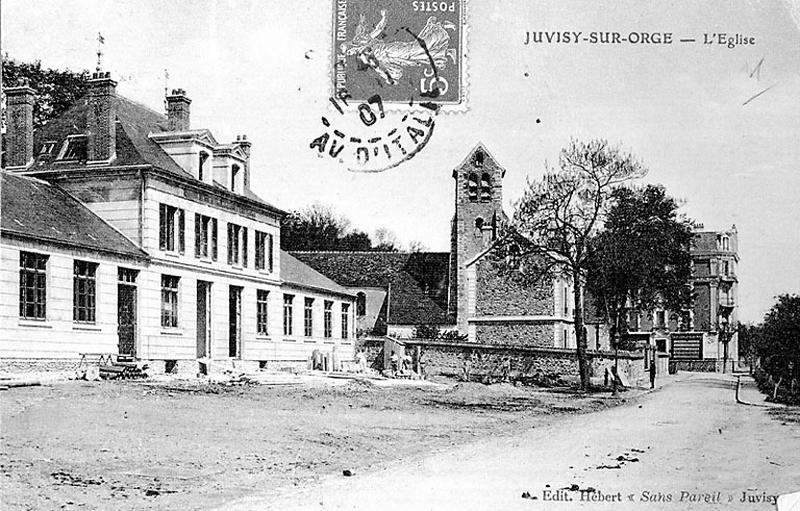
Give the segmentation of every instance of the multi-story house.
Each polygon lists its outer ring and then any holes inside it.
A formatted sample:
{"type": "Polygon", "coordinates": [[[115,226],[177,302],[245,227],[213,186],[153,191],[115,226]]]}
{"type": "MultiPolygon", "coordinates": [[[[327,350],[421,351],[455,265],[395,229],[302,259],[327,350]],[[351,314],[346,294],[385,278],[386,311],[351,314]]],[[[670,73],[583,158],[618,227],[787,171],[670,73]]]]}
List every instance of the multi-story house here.
{"type": "Polygon", "coordinates": [[[6,89],[8,116],[3,184],[2,254],[4,290],[0,311],[5,329],[0,347],[1,365],[24,365],[21,361],[73,362],[83,353],[108,353],[192,372],[205,369],[209,360],[253,367],[304,364],[313,350],[338,351],[341,358],[352,357],[355,297],[342,287],[279,249],[282,211],[251,192],[250,143],[244,135],[229,143],[219,143],[208,129],[190,129],[190,100],[182,89],[166,96],[167,115],[162,115],[116,94],[116,84],[107,73],[95,73],[89,84],[89,93],[61,116],[34,132],[32,123],[33,89],[23,86],[6,89]]]}
{"type": "Polygon", "coordinates": [[[689,251],[692,259],[692,276],[689,284],[692,288],[693,300],[691,309],[682,311],[671,311],[660,307],[645,313],[630,312],[628,319],[628,345],[639,347],[649,346],[657,352],[668,353],[675,368],[687,370],[718,371],[730,370],[738,359],[737,310],[738,279],[736,275],[736,267],[738,263],[738,235],[735,225],[724,231],[704,231],[702,225],[698,225],[689,251]]]}

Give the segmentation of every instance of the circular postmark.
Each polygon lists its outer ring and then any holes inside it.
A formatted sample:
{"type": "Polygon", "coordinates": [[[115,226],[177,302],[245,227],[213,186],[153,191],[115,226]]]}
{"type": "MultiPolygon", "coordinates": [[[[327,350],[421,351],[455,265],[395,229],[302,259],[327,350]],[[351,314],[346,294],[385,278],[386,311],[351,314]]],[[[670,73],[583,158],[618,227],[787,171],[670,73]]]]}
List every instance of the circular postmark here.
{"type": "Polygon", "coordinates": [[[460,104],[462,98],[460,65],[462,4],[458,1],[436,3],[438,17],[428,10],[433,8],[431,2],[404,2],[388,0],[378,9],[370,0],[334,0],[332,81],[333,93],[329,99],[329,114],[321,117],[322,133],[310,141],[309,148],[321,158],[330,158],[355,172],[379,172],[395,167],[412,158],[427,146],[434,131],[436,117],[444,105],[460,104]],[[353,21],[357,12],[358,24],[353,21]]]}

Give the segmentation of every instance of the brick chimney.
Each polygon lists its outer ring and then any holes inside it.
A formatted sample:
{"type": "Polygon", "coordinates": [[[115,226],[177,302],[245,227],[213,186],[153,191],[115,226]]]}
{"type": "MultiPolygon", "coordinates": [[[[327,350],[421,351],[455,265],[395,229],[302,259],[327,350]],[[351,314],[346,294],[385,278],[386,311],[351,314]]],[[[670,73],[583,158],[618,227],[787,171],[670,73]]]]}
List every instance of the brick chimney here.
{"type": "Polygon", "coordinates": [[[115,88],[118,83],[111,79],[109,71],[93,73],[92,78],[89,82],[89,109],[87,117],[88,139],[88,145],[87,149],[89,161],[108,161],[116,155],[116,117],[115,88]]]}
{"type": "Polygon", "coordinates": [[[173,89],[171,94],[166,97],[167,106],[168,128],[169,131],[185,131],[190,129],[190,107],[191,101],[186,95],[185,89],[173,89]]]}
{"type": "Polygon", "coordinates": [[[6,162],[8,167],[26,167],[33,161],[33,117],[34,91],[25,80],[22,85],[5,89],[7,100],[7,110],[8,114],[7,125],[6,162]]]}
{"type": "Polygon", "coordinates": [[[251,143],[247,139],[247,135],[237,136],[236,142],[240,147],[245,154],[244,177],[243,181],[245,189],[249,188],[250,182],[250,159],[251,143]]]}

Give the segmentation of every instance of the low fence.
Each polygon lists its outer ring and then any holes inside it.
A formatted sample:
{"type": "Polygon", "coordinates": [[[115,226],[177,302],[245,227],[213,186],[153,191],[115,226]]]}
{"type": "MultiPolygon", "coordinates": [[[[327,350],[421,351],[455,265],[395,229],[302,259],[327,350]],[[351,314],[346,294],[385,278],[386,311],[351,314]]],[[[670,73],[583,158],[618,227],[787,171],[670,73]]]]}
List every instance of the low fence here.
{"type": "MultiPolygon", "coordinates": [[[[414,368],[418,367],[418,356],[427,375],[463,376],[466,360],[474,377],[502,375],[505,366],[516,376],[530,377],[556,375],[562,377],[575,377],[579,376],[576,350],[567,348],[522,347],[514,345],[489,344],[423,339],[381,338],[360,338],[360,349],[364,350],[371,366],[380,370],[388,367],[388,358],[394,351],[401,357],[405,353],[414,358],[414,368]]],[[[649,385],[649,377],[645,368],[643,352],[618,352],[619,372],[624,381],[633,386],[649,385]]],[[[590,374],[596,381],[605,379],[606,370],[610,371],[615,363],[615,353],[610,351],[589,350],[590,374]]],[[[662,353],[659,358],[658,370],[665,374],[667,370],[667,361],[662,353]]]]}
{"type": "Polygon", "coordinates": [[[730,360],[726,361],[715,359],[710,359],[676,360],[674,359],[669,361],[669,367],[670,373],[674,373],[678,371],[697,372],[732,372],[740,370],[739,365],[736,361],[730,360]]]}

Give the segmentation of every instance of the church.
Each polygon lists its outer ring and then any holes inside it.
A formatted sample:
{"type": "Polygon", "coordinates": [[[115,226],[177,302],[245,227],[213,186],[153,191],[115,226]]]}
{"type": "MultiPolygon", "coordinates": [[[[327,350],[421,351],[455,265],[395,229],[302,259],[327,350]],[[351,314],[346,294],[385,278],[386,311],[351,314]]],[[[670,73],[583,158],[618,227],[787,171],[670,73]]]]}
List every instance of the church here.
{"type": "MultiPolygon", "coordinates": [[[[533,285],[520,283],[501,270],[492,253],[501,227],[508,219],[502,207],[504,169],[484,145],[479,142],[452,171],[455,188],[449,252],[390,253],[372,252],[293,252],[295,257],[335,281],[356,296],[356,322],[359,333],[366,336],[388,336],[401,339],[414,337],[420,327],[458,334],[447,337],[480,345],[574,349],[576,345],[573,323],[572,287],[568,279],[547,276],[533,285]]],[[[596,347],[597,329],[590,333],[589,346],[596,347]]]]}

